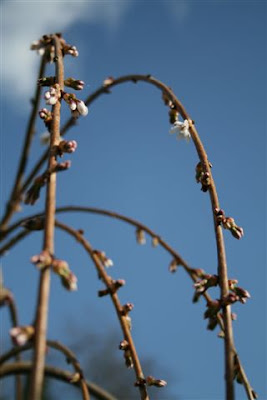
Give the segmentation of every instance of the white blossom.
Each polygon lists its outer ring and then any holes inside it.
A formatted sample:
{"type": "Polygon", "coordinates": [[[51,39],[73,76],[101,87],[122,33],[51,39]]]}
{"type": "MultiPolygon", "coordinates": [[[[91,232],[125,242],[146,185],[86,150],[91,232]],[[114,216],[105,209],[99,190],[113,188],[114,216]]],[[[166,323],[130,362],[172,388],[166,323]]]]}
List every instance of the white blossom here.
{"type": "Polygon", "coordinates": [[[186,139],[188,142],[190,139],[191,135],[189,131],[189,122],[186,118],[183,122],[179,121],[178,120],[174,122],[173,126],[170,130],[170,133],[173,134],[178,134],[178,139],[186,139]]]}

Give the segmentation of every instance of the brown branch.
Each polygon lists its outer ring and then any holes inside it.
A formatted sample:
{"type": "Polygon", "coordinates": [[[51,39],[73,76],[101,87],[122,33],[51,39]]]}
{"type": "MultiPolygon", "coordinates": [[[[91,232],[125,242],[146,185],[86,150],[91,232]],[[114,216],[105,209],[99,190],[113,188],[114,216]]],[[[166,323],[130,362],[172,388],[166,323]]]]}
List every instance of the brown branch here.
{"type": "MultiPolygon", "coordinates": [[[[11,192],[10,198],[7,204],[5,213],[0,224],[0,230],[3,231],[5,230],[9,221],[14,213],[18,208],[21,196],[22,183],[28,159],[31,144],[35,131],[35,123],[39,106],[40,100],[41,91],[41,87],[37,85],[35,95],[32,101],[32,110],[26,131],[25,139],[17,172],[13,188],[11,192]]],[[[42,78],[44,76],[46,60],[46,56],[44,55],[41,60],[39,73],[38,78],[42,78]]]]}
{"type": "MultiPolygon", "coordinates": [[[[181,266],[183,266],[186,271],[195,283],[198,279],[195,273],[195,269],[189,266],[187,262],[181,257],[179,253],[172,248],[168,243],[161,238],[161,236],[140,222],[136,220],[113,211],[106,210],[93,207],[69,206],[64,207],[60,207],[56,209],[56,213],[67,212],[84,212],[95,213],[100,215],[104,215],[110,217],[123,221],[137,228],[140,228],[153,238],[157,238],[159,244],[177,260],[181,266]]],[[[22,223],[32,219],[44,216],[44,213],[37,213],[26,218],[22,218],[12,225],[9,229],[9,233],[20,227],[22,223]]],[[[240,368],[240,374],[242,378],[242,382],[247,393],[247,394],[254,392],[248,380],[244,370],[238,357],[240,368]]],[[[224,324],[221,316],[217,313],[217,319],[220,326],[224,332],[224,324]]],[[[212,299],[207,291],[202,295],[208,303],[212,301],[212,299]]],[[[248,394],[248,400],[252,399],[248,394]]],[[[237,351],[235,348],[235,355],[237,355],[237,351]]],[[[31,234],[31,231],[26,232],[31,234]]],[[[0,255],[2,250],[0,248],[0,255]]]]}
{"type": "MultiPolygon", "coordinates": [[[[86,385],[86,381],[84,378],[84,374],[78,361],[75,355],[69,348],[58,341],[47,340],[46,345],[57,350],[66,356],[67,362],[72,364],[74,369],[79,375],[79,380],[82,391],[83,396],[83,400],[90,400],[88,389],[86,385]]],[[[0,365],[7,361],[12,357],[19,355],[22,352],[27,350],[32,349],[33,343],[28,343],[23,346],[14,347],[0,357],[0,365]]]]}
{"type": "MultiPolygon", "coordinates": [[[[12,292],[8,289],[4,287],[2,272],[1,268],[0,271],[0,299],[1,297],[0,305],[7,305],[9,311],[11,322],[11,326],[14,327],[18,326],[18,315],[15,301],[12,292]]],[[[22,382],[21,377],[22,376],[18,375],[15,380],[15,386],[16,400],[22,400],[22,382]]],[[[20,362],[21,358],[20,354],[18,354],[14,357],[16,357],[16,361],[20,362]]]]}
{"type": "MultiPolygon", "coordinates": [[[[113,303],[116,310],[119,321],[124,335],[124,339],[127,341],[133,362],[134,367],[136,376],[138,382],[144,381],[144,376],[137,352],[131,334],[126,316],[122,312],[122,306],[116,291],[113,290],[113,285],[112,280],[107,273],[105,268],[100,261],[99,258],[90,244],[83,236],[81,233],[67,225],[60,222],[56,220],[56,226],[62,230],[66,232],[76,239],[83,247],[89,255],[94,263],[96,267],[98,273],[102,280],[105,284],[108,290],[113,303]]],[[[139,386],[140,395],[142,400],[150,400],[144,383],[139,386]]]]}
{"type": "MultiPolygon", "coordinates": [[[[6,376],[17,374],[29,374],[33,367],[31,362],[23,362],[19,363],[12,363],[1,366],[0,371],[0,379],[6,376]]],[[[61,369],[45,365],[44,372],[46,376],[62,381],[75,386],[79,386],[79,382],[71,382],[73,374],[67,371],[61,369]]],[[[86,385],[88,389],[97,399],[102,400],[119,400],[97,385],[91,382],[86,381],[86,385]]]]}
{"type": "MultiPolygon", "coordinates": [[[[45,349],[48,311],[48,306],[50,286],[50,268],[44,268],[41,272],[38,295],[38,300],[36,312],[35,329],[35,336],[34,338],[35,344],[34,350],[33,365],[30,388],[29,400],[41,400],[45,360],[45,349]]],[[[51,173],[48,179],[46,195],[45,222],[43,250],[51,254],[54,254],[54,228],[55,214],[56,192],[56,173],[51,173]]],[[[58,145],[60,133],[60,114],[61,104],[59,100],[52,108],[53,118],[51,124],[51,128],[50,151],[48,163],[48,169],[53,170],[56,164],[56,156],[53,151],[54,146],[58,145]]],[[[64,87],[64,69],[61,45],[59,38],[55,34],[53,38],[55,49],[56,76],[55,80],[63,91],[64,87]]]]}

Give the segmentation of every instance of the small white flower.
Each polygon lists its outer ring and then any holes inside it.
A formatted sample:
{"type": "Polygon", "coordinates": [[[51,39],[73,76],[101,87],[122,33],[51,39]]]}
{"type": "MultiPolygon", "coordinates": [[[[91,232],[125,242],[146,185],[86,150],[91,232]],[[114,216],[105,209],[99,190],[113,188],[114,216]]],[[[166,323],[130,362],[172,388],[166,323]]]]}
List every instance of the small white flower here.
{"type": "Polygon", "coordinates": [[[187,119],[182,122],[180,121],[175,121],[172,128],[171,127],[170,132],[171,134],[175,133],[178,134],[178,139],[185,139],[189,142],[191,135],[189,131],[189,122],[187,119]]]}
{"type": "Polygon", "coordinates": [[[83,116],[86,116],[88,113],[88,109],[84,102],[80,100],[81,101],[77,101],[77,109],[79,113],[83,116]]]}

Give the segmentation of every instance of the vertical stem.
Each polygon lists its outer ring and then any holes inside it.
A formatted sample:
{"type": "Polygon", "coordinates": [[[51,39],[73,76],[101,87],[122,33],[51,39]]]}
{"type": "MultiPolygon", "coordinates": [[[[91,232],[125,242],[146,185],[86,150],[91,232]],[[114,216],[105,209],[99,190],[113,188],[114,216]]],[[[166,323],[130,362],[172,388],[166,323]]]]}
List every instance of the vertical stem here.
{"type": "MultiPolygon", "coordinates": [[[[31,378],[30,395],[30,400],[40,400],[41,398],[44,375],[46,340],[48,309],[50,286],[50,268],[48,267],[42,270],[40,274],[39,291],[35,323],[35,337],[32,374],[31,378]]],[[[43,249],[51,254],[54,254],[54,230],[55,216],[56,194],[56,173],[52,173],[48,179],[46,195],[45,222],[43,249]]],[[[48,165],[48,170],[53,169],[56,163],[56,157],[53,151],[53,147],[58,144],[60,132],[60,114],[61,104],[58,100],[52,109],[53,117],[51,127],[50,150],[48,165]]],[[[56,68],[56,81],[62,90],[64,89],[64,70],[61,47],[60,40],[55,34],[53,38],[56,56],[55,58],[56,68]]]]}

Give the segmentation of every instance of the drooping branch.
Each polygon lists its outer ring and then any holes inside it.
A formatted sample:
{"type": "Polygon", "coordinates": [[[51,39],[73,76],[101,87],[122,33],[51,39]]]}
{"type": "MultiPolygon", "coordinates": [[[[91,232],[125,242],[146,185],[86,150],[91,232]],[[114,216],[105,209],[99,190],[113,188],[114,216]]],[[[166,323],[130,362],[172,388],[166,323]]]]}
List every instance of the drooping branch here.
{"type": "MultiPolygon", "coordinates": [[[[34,339],[35,343],[32,374],[30,388],[30,400],[39,400],[41,397],[44,372],[45,358],[45,349],[48,311],[48,306],[50,286],[50,268],[44,268],[40,273],[40,278],[35,325],[35,335],[34,339]]],[[[45,219],[43,250],[52,255],[54,252],[54,229],[55,215],[56,193],[56,172],[49,174],[47,185],[46,196],[45,219]]],[[[48,170],[54,170],[57,164],[56,157],[54,150],[55,146],[59,144],[60,130],[60,114],[61,104],[59,99],[52,109],[53,116],[51,126],[50,149],[48,163],[48,170]]],[[[63,91],[64,87],[64,70],[62,50],[60,41],[58,35],[53,35],[53,41],[55,49],[55,58],[56,72],[55,81],[63,91]]]]}
{"type": "MultiPolygon", "coordinates": [[[[66,356],[67,362],[72,364],[73,367],[76,374],[74,378],[77,382],[80,382],[80,384],[83,396],[83,400],[90,400],[88,389],[86,385],[86,381],[84,377],[84,374],[81,368],[80,364],[75,355],[69,348],[58,341],[47,340],[46,345],[51,348],[53,348],[57,350],[61,353],[66,356]]],[[[32,349],[33,343],[30,342],[22,346],[15,347],[8,351],[0,357],[0,365],[2,364],[11,358],[20,354],[20,353],[30,349],[32,349]]]]}
{"type": "MultiPolygon", "coordinates": [[[[66,206],[64,207],[60,207],[56,209],[56,213],[73,212],[84,212],[93,213],[110,217],[119,220],[121,220],[147,233],[152,239],[157,237],[158,244],[164,248],[186,271],[194,282],[197,282],[198,278],[195,268],[190,267],[188,263],[184,260],[180,254],[175,250],[157,233],[142,223],[134,219],[116,212],[93,207],[71,206],[66,206]]],[[[239,374],[240,374],[242,383],[248,395],[248,400],[253,400],[254,398],[251,394],[253,390],[249,382],[238,356],[239,374]]],[[[44,216],[44,213],[37,213],[26,218],[22,218],[12,225],[7,232],[9,234],[28,221],[33,221],[44,216]]],[[[206,299],[207,303],[211,303],[213,300],[208,293],[208,290],[201,295],[206,299]]],[[[224,324],[219,312],[216,317],[223,332],[224,330],[224,324]]],[[[0,251],[1,256],[3,249],[10,248],[7,243],[0,251]]],[[[16,241],[11,239],[9,243],[15,244],[16,241]]],[[[33,231],[26,231],[23,231],[28,234],[33,231]]],[[[237,352],[235,348],[235,356],[237,352]]]]}
{"type": "MultiPolygon", "coordinates": [[[[41,88],[40,86],[37,86],[34,98],[32,101],[32,110],[26,131],[26,133],[23,147],[20,160],[18,167],[17,174],[15,179],[13,188],[11,192],[10,198],[7,204],[5,213],[0,224],[0,231],[4,231],[6,228],[9,221],[16,210],[19,206],[21,199],[22,188],[22,184],[30,150],[32,139],[34,135],[35,129],[35,123],[40,102],[41,88]]],[[[41,60],[39,73],[37,78],[41,78],[44,76],[46,60],[46,56],[44,55],[41,60]]]]}
{"type": "Polygon", "coordinates": [[[109,294],[111,298],[117,313],[118,318],[128,347],[130,351],[133,364],[137,380],[141,398],[143,400],[149,400],[149,397],[146,388],[145,380],[144,376],[137,352],[133,341],[128,322],[127,317],[123,312],[123,308],[120,302],[119,298],[117,294],[117,290],[114,290],[114,283],[110,276],[108,275],[97,254],[94,250],[90,244],[83,236],[80,232],[63,223],[56,221],[56,226],[69,234],[78,241],[89,255],[94,263],[98,273],[100,277],[105,284],[107,289],[107,294],[109,294]]]}
{"type": "MultiPolygon", "coordinates": [[[[181,103],[174,94],[170,88],[150,75],[129,75],[112,81],[108,84],[105,84],[87,99],[86,104],[88,105],[100,95],[104,93],[108,93],[113,86],[129,81],[137,82],[142,81],[152,84],[158,88],[167,96],[174,106],[176,110],[180,113],[184,120],[189,121],[189,129],[199,157],[201,163],[203,168],[210,178],[209,191],[211,202],[217,248],[218,268],[219,281],[221,292],[221,300],[224,300],[229,292],[227,266],[223,234],[221,226],[217,222],[215,214],[215,209],[220,209],[218,197],[215,184],[212,175],[208,158],[205,150],[192,120],[181,103]]],[[[234,377],[234,343],[231,316],[231,306],[226,304],[223,308],[223,314],[225,329],[225,373],[226,391],[228,400],[234,399],[234,387],[233,383],[234,377]]]]}
{"type": "MultiPolygon", "coordinates": [[[[17,374],[28,374],[32,371],[33,366],[31,362],[21,362],[19,363],[12,363],[1,366],[0,371],[0,379],[10,375],[17,374]]],[[[79,382],[73,382],[73,375],[71,372],[50,366],[45,365],[44,372],[46,376],[62,381],[71,385],[79,386],[79,382]]],[[[86,381],[86,385],[88,389],[97,399],[102,400],[118,400],[118,399],[94,383],[86,381]]]]}

